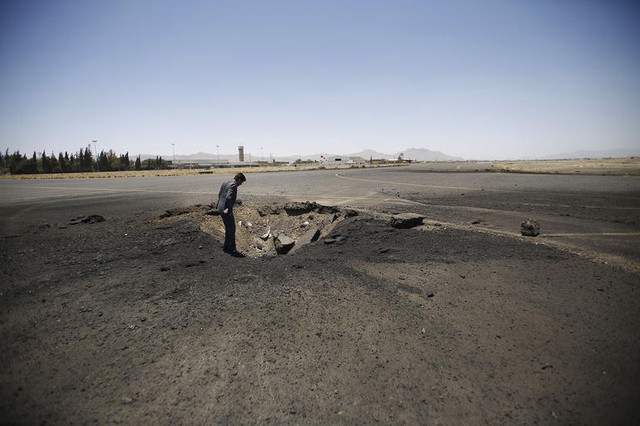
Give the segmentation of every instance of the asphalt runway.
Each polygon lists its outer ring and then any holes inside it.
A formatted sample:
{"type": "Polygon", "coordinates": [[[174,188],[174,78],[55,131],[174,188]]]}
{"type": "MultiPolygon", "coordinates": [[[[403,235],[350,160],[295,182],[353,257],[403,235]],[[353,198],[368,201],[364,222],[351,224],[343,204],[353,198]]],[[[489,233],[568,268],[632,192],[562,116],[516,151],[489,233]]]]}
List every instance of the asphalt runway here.
{"type": "MultiPolygon", "coordinates": [[[[260,173],[246,172],[248,180],[240,189],[239,198],[269,200],[315,201],[322,204],[343,206],[386,214],[409,211],[423,214],[429,223],[476,232],[498,233],[520,239],[520,223],[532,217],[540,222],[541,235],[531,240],[574,252],[599,262],[607,262],[640,274],[640,177],[612,176],[490,173],[477,172],[472,167],[465,171],[434,171],[420,165],[402,167],[260,173]]],[[[5,237],[22,233],[30,227],[46,223],[62,224],[81,214],[99,214],[105,216],[125,216],[141,212],[158,211],[197,204],[209,204],[215,199],[220,184],[232,176],[223,174],[204,174],[191,176],[100,179],[0,180],[0,235],[5,237]]]]}

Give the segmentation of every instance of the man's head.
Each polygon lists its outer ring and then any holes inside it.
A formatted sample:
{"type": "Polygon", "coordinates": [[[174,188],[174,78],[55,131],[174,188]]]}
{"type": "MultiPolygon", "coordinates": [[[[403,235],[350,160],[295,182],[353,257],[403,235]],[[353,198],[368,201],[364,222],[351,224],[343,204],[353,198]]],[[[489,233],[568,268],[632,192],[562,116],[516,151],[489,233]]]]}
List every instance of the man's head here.
{"type": "Polygon", "coordinates": [[[234,179],[237,185],[239,186],[246,181],[246,178],[243,173],[239,173],[235,175],[234,179]]]}

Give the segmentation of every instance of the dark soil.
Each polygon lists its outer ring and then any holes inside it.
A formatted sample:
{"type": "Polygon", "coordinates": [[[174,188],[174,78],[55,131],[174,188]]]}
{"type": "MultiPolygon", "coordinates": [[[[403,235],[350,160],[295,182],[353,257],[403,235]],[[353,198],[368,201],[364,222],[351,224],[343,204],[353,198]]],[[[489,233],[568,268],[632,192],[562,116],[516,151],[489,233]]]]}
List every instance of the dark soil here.
{"type": "Polygon", "coordinates": [[[154,212],[98,221],[34,224],[0,241],[1,270],[0,275],[0,423],[35,424],[121,423],[128,424],[306,423],[517,424],[637,424],[640,420],[640,304],[638,276],[540,245],[532,238],[517,239],[463,231],[430,224],[411,229],[392,229],[387,219],[334,209],[289,211],[284,206],[257,203],[237,208],[239,246],[249,257],[235,258],[222,253],[222,221],[206,206],[190,206],[169,212],[154,212]],[[309,226],[318,226],[322,237],[290,254],[277,256],[263,237],[269,226],[299,238],[309,226]]]}

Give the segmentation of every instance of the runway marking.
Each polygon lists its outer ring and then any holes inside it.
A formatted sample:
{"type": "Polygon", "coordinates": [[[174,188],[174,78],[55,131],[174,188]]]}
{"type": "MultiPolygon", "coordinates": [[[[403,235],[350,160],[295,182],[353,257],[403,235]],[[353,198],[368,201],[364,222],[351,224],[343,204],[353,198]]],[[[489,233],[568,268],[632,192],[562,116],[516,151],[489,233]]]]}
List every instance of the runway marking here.
{"type": "MultiPolygon", "coordinates": [[[[412,183],[398,182],[368,179],[344,176],[339,173],[335,173],[336,177],[347,180],[353,180],[374,183],[388,184],[395,185],[402,185],[422,187],[441,189],[451,189],[471,191],[474,190],[480,190],[477,188],[464,187],[450,186],[444,186],[412,183]]],[[[501,192],[517,192],[515,193],[526,192],[519,190],[509,190],[489,189],[485,189],[486,191],[501,192]]]]}
{"type": "MultiPolygon", "coordinates": [[[[429,207],[452,208],[472,210],[477,210],[489,212],[502,213],[518,214],[520,213],[507,210],[501,210],[462,206],[456,206],[436,205],[418,202],[417,201],[402,199],[386,199],[383,201],[396,201],[409,204],[417,204],[423,206],[429,207]]],[[[640,232],[595,232],[593,233],[566,233],[544,234],[540,234],[541,237],[564,237],[587,236],[640,236],[640,232]]],[[[461,226],[467,227],[474,230],[492,232],[517,236],[521,235],[518,233],[512,232],[489,228],[480,228],[474,227],[464,224],[458,224],[448,223],[448,225],[461,226]]]]}
{"type": "MultiPolygon", "coordinates": [[[[462,209],[472,211],[478,211],[498,214],[503,213],[517,215],[521,213],[508,210],[501,210],[467,206],[434,205],[400,198],[383,198],[367,196],[355,197],[328,196],[318,198],[322,200],[332,200],[336,201],[340,204],[350,203],[352,201],[362,201],[366,200],[379,201],[383,201],[388,203],[407,204],[415,204],[428,207],[462,209]]],[[[629,236],[640,236],[640,232],[594,232],[592,233],[568,233],[540,234],[540,237],[565,237],[588,236],[618,236],[622,237],[629,236]]],[[[494,233],[519,237],[523,236],[519,233],[491,228],[480,228],[465,224],[461,224],[450,222],[446,222],[439,220],[434,221],[446,226],[460,228],[482,232],[494,233]]]]}
{"type": "MultiPolygon", "coordinates": [[[[364,182],[385,184],[392,185],[401,185],[440,189],[451,189],[465,191],[479,191],[503,193],[525,193],[540,192],[542,191],[506,189],[482,188],[463,187],[455,186],[447,186],[412,183],[399,182],[360,178],[348,176],[344,176],[339,172],[334,175],[340,179],[360,181],[364,182]]],[[[626,207],[604,206],[577,206],[592,209],[598,209],[603,208],[621,210],[640,210],[640,207],[626,207]]],[[[532,204],[521,203],[524,205],[547,207],[558,207],[571,208],[575,206],[549,204],[532,204]]],[[[577,194],[565,193],[553,193],[559,195],[575,196],[577,194]]]]}
{"type": "Polygon", "coordinates": [[[578,206],[574,206],[559,204],[553,204],[531,203],[519,203],[524,206],[543,207],[550,207],[571,208],[575,208],[577,207],[589,209],[603,209],[628,210],[640,210],[640,207],[627,207],[605,206],[592,206],[588,205],[578,206]]]}
{"type": "Polygon", "coordinates": [[[599,233],[567,233],[545,234],[540,234],[540,236],[547,237],[564,237],[587,236],[640,236],[640,232],[603,232],[599,233]]]}
{"type": "Polygon", "coordinates": [[[471,225],[454,223],[436,220],[415,229],[428,229],[436,223],[442,225],[443,228],[450,228],[473,232],[483,233],[489,235],[498,235],[510,238],[515,238],[525,243],[532,244],[541,244],[571,253],[584,258],[597,262],[603,262],[606,264],[614,265],[634,274],[640,275],[640,263],[631,258],[590,249],[585,247],[578,246],[573,243],[552,238],[548,239],[544,237],[570,237],[578,235],[589,236],[615,235],[616,236],[640,236],[640,233],[603,233],[581,234],[541,234],[537,237],[526,237],[518,233],[510,231],[487,228],[475,227],[471,225]]]}

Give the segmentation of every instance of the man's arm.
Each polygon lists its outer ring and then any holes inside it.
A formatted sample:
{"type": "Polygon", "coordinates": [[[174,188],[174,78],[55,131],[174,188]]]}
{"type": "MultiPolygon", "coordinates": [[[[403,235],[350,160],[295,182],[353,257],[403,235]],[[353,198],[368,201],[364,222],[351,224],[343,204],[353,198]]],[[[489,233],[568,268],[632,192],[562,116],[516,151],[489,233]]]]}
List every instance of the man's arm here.
{"type": "Polygon", "coordinates": [[[232,209],[235,203],[237,195],[237,186],[235,182],[232,182],[229,186],[227,190],[226,196],[226,200],[225,205],[226,209],[232,209]]]}

